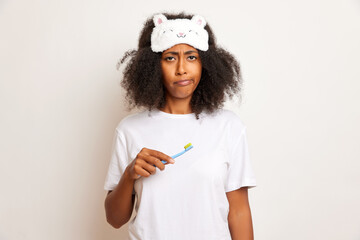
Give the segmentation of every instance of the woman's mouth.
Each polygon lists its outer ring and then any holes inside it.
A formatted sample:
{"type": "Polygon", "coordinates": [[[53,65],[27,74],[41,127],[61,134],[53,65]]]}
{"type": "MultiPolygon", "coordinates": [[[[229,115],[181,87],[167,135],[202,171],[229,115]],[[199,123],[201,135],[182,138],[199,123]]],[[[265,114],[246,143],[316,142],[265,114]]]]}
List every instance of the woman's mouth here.
{"type": "Polygon", "coordinates": [[[192,80],[183,80],[175,82],[175,84],[182,86],[186,86],[190,84],[191,84],[192,80]]]}

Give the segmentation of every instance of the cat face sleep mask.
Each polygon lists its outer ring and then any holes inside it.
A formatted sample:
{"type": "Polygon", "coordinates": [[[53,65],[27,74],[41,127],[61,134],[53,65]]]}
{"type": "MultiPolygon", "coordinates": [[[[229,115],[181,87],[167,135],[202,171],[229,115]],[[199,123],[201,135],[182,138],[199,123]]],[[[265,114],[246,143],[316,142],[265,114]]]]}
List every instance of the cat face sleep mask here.
{"type": "Polygon", "coordinates": [[[208,51],[208,32],[204,29],[206,22],[203,17],[197,15],[193,16],[191,20],[187,19],[174,19],[168,20],[165,15],[161,14],[153,16],[153,19],[155,26],[153,29],[151,36],[151,48],[153,52],[162,52],[172,47],[173,46],[181,43],[190,45],[193,47],[202,51],[208,51]]]}

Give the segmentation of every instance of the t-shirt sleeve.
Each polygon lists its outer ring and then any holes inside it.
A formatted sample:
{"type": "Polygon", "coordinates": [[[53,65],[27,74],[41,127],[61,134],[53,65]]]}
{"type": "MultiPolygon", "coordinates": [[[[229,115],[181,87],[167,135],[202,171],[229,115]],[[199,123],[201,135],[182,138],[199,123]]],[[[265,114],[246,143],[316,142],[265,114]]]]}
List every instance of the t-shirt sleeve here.
{"type": "Polygon", "coordinates": [[[236,134],[236,127],[232,132],[230,141],[233,143],[230,149],[230,155],[228,172],[228,176],[225,188],[225,191],[228,192],[233,191],[246,186],[250,188],[256,186],[256,181],[254,173],[251,164],[249,155],[247,139],[246,132],[246,127],[244,126],[241,131],[240,134],[236,134]]]}
{"type": "MultiPolygon", "coordinates": [[[[105,190],[112,190],[117,186],[119,182],[121,177],[125,171],[125,170],[128,165],[128,157],[125,138],[124,134],[117,129],[116,130],[113,139],[112,152],[110,161],[104,187],[105,190]]],[[[133,189],[133,194],[135,194],[134,190],[133,189]]]]}

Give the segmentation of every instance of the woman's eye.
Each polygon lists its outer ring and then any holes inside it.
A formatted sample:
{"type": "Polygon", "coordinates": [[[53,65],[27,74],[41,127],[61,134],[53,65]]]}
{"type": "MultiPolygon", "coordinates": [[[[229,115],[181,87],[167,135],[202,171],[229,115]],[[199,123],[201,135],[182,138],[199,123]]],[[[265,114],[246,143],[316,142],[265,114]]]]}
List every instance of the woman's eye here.
{"type": "Polygon", "coordinates": [[[198,58],[195,56],[189,56],[188,58],[191,60],[196,60],[198,58]]]}
{"type": "Polygon", "coordinates": [[[176,58],[169,56],[171,57],[166,57],[165,60],[170,61],[172,61],[176,58]]]}

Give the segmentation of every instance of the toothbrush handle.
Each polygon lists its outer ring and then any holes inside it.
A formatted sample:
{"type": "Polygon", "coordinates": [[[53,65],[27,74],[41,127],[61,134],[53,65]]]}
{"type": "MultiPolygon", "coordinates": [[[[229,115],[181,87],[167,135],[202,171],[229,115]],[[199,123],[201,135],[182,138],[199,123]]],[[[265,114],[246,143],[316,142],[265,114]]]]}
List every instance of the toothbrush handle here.
{"type": "Polygon", "coordinates": [[[186,152],[186,150],[185,150],[181,152],[172,156],[173,159],[178,157],[186,152]]]}
{"type": "MultiPolygon", "coordinates": [[[[173,158],[173,159],[178,157],[186,152],[186,150],[185,150],[181,152],[170,157],[172,158],[173,158]]],[[[163,160],[160,161],[165,164],[167,163],[167,162],[163,160]]]]}

